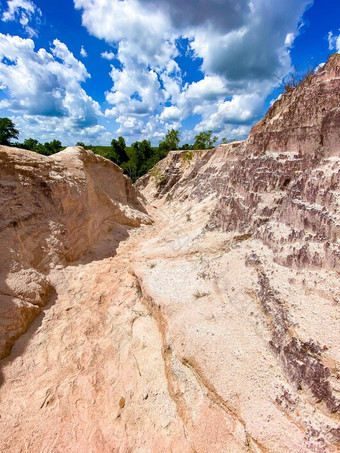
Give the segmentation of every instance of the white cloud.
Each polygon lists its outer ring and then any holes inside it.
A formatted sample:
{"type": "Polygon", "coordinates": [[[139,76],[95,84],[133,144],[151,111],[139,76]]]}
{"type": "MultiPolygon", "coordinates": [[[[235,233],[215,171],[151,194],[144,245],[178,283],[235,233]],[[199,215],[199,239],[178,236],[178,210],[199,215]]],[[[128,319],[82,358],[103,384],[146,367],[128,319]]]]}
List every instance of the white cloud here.
{"type": "Polygon", "coordinates": [[[134,117],[122,116],[121,116],[116,119],[116,122],[120,124],[120,125],[117,131],[116,130],[117,135],[134,136],[138,136],[142,131],[144,126],[144,122],[134,117]]]}
{"type": "Polygon", "coordinates": [[[62,137],[69,131],[69,136],[97,126],[98,117],[102,116],[99,104],[90,97],[80,85],[90,76],[83,63],[77,60],[64,43],[55,39],[49,52],[44,49],[34,50],[34,42],[30,39],[23,39],[17,36],[4,35],[0,33],[0,88],[8,91],[8,97],[0,102],[0,108],[24,115],[25,121],[34,124],[33,117],[37,115],[39,127],[45,130],[55,131],[56,124],[63,124],[62,137]]]}
{"type": "MultiPolygon", "coordinates": [[[[335,35],[330,31],[328,34],[329,49],[332,50],[336,49],[336,52],[340,53],[340,33],[339,35],[335,35]]],[[[340,29],[339,30],[340,32],[340,29]]]]}
{"type": "Polygon", "coordinates": [[[81,45],[80,54],[83,58],[86,58],[88,55],[84,47],[82,46],[81,45]]]}
{"type": "Polygon", "coordinates": [[[225,125],[248,125],[255,120],[261,111],[263,103],[263,99],[261,95],[254,93],[255,94],[234,95],[231,100],[219,103],[217,111],[206,118],[201,122],[204,123],[195,128],[201,130],[203,124],[205,130],[222,131],[225,127],[225,125]]]}
{"type": "Polygon", "coordinates": [[[192,84],[188,85],[185,91],[185,97],[188,99],[192,99],[196,101],[200,100],[204,100],[215,101],[222,96],[226,96],[229,92],[227,88],[226,83],[221,77],[217,76],[207,76],[197,82],[193,82],[192,84]]]}
{"type": "Polygon", "coordinates": [[[34,19],[36,24],[39,20],[38,19],[42,14],[41,10],[30,0],[8,0],[7,5],[7,10],[3,12],[1,20],[5,22],[10,21],[17,21],[17,19],[26,32],[30,37],[37,36],[37,31],[32,27],[28,24],[34,19]]]}
{"type": "Polygon", "coordinates": [[[101,125],[96,125],[84,127],[80,129],[75,129],[73,123],[72,118],[64,117],[49,117],[26,115],[21,116],[10,116],[17,129],[20,131],[20,141],[30,137],[38,139],[42,143],[56,139],[60,140],[64,146],[73,145],[79,141],[89,144],[97,145],[109,144],[113,137],[113,135],[107,131],[105,127],[101,125]]]}
{"type": "Polygon", "coordinates": [[[144,7],[136,0],[121,1],[119,0],[74,0],[75,8],[83,10],[82,17],[82,22],[89,32],[98,38],[103,39],[108,43],[119,42],[124,42],[128,48],[125,52],[132,52],[139,62],[143,62],[147,65],[158,66],[166,65],[168,61],[172,46],[169,40],[171,41],[171,37],[168,33],[171,29],[168,19],[158,9],[153,6],[148,8],[144,7]]]}
{"type": "Polygon", "coordinates": [[[298,34],[298,24],[305,9],[311,4],[313,0],[288,0],[273,4],[272,0],[221,0],[175,0],[170,3],[166,0],[74,0],[75,7],[82,11],[82,22],[91,34],[117,46],[117,53],[103,52],[101,57],[120,61],[119,69],[112,67],[110,74],[114,85],[106,95],[106,100],[113,105],[104,114],[109,118],[116,118],[120,126],[119,131],[134,134],[138,131],[147,132],[153,137],[157,137],[157,131],[164,131],[168,123],[179,124],[178,121],[194,114],[201,115],[201,121],[196,127],[201,130],[205,128],[220,131],[243,133],[258,116],[266,98],[278,83],[291,70],[289,50],[298,34]],[[202,58],[203,79],[190,83],[183,83],[184,75],[175,59],[179,54],[176,43],[179,38],[188,38],[192,56],[202,58]]]}
{"type": "Polygon", "coordinates": [[[169,107],[165,107],[163,111],[159,117],[165,121],[175,122],[180,120],[181,118],[181,112],[179,108],[175,106],[171,106],[169,107]]]}
{"type": "Polygon", "coordinates": [[[251,12],[246,16],[242,26],[227,33],[222,33],[210,27],[201,28],[194,32],[194,38],[191,44],[197,55],[203,59],[202,67],[206,74],[220,74],[230,81],[242,81],[246,83],[251,80],[263,81],[272,79],[274,74],[283,75],[289,71],[290,59],[287,49],[286,38],[288,33],[292,33],[296,29],[299,19],[310,1],[306,0],[287,0],[283,2],[276,2],[274,6],[272,0],[252,0],[251,5],[251,12]]]}
{"type": "Polygon", "coordinates": [[[293,33],[288,33],[286,36],[285,42],[285,46],[290,47],[292,47],[293,44],[295,39],[295,34],[293,33]]]}
{"type": "Polygon", "coordinates": [[[110,61],[111,59],[112,61],[115,57],[115,54],[111,51],[109,51],[111,52],[105,51],[101,53],[101,57],[110,61]]]}

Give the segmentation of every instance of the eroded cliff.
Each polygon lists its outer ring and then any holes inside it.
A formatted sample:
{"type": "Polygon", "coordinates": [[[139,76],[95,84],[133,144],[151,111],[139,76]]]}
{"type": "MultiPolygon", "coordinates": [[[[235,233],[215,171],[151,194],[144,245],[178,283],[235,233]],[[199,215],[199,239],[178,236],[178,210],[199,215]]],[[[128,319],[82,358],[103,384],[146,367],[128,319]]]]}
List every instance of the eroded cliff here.
{"type": "MultiPolygon", "coordinates": [[[[51,161],[37,156],[37,166],[60,165],[73,153],[86,155],[86,190],[77,193],[85,210],[77,223],[80,207],[65,208],[65,234],[47,248],[36,240],[33,250],[29,238],[40,237],[31,225],[26,241],[6,239],[18,258],[7,277],[23,282],[22,293],[26,298],[27,287],[20,274],[34,268],[56,292],[49,305],[13,347],[12,354],[1,362],[1,382],[0,448],[4,451],[141,452],[226,452],[319,453],[340,451],[340,365],[339,304],[340,152],[339,148],[340,56],[333,56],[316,75],[280,98],[246,140],[202,152],[173,151],[136,185],[148,201],[147,210],[155,222],[150,223],[134,191],[117,168],[82,150],[65,151],[51,161]],[[127,232],[124,225],[145,224],[127,232]],[[107,167],[105,178],[100,165],[107,167]]],[[[85,175],[82,163],[71,160],[63,170],[72,183],[54,177],[62,187],[55,196],[63,204],[85,175]]],[[[47,238],[51,236],[48,225],[56,210],[49,200],[38,213],[47,238]]],[[[8,223],[15,219],[18,211],[7,211],[8,223]]],[[[6,191],[10,207],[16,191],[6,191]]],[[[38,189],[51,179],[45,172],[38,189]]],[[[28,194],[38,183],[28,179],[28,194]]],[[[33,205],[39,196],[33,195],[29,205],[33,205]]],[[[25,172],[32,179],[34,174],[30,168],[25,172]]],[[[21,169],[11,172],[21,178],[21,169]]],[[[3,231],[12,231],[9,224],[3,231]]]]}
{"type": "Polygon", "coordinates": [[[131,183],[123,174],[119,167],[104,159],[79,147],[69,148],[52,157],[45,157],[29,151],[0,146],[0,197],[1,203],[0,234],[0,247],[2,259],[0,274],[0,357],[4,356],[9,350],[14,341],[27,327],[54,292],[53,288],[45,274],[53,266],[64,265],[77,260],[112,229],[126,238],[128,228],[138,226],[142,223],[150,221],[131,183]]]}

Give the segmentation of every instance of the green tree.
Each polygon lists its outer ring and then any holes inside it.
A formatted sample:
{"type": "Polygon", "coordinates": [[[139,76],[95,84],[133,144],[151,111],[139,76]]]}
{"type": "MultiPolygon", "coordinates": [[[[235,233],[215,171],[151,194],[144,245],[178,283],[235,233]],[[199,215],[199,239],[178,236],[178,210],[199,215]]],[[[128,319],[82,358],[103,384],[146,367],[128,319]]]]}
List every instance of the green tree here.
{"type": "Polygon", "coordinates": [[[128,162],[129,158],[126,151],[126,144],[124,139],[121,135],[117,140],[113,139],[111,142],[112,150],[113,151],[111,160],[112,160],[117,164],[121,166],[124,162],[128,162]]]}
{"type": "Polygon", "coordinates": [[[170,150],[177,150],[179,147],[180,140],[179,136],[179,132],[178,130],[170,129],[172,130],[168,130],[163,141],[159,142],[159,154],[164,156],[165,157],[170,150]]]}
{"type": "Polygon", "coordinates": [[[52,155],[60,151],[62,147],[62,143],[58,140],[54,140],[50,142],[46,142],[43,144],[38,143],[34,148],[34,152],[35,151],[40,154],[48,156],[52,155]]]}
{"type": "Polygon", "coordinates": [[[19,132],[15,127],[14,123],[8,118],[0,118],[0,144],[10,146],[11,144],[11,140],[13,139],[17,139],[19,135],[19,132]]]}
{"type": "Polygon", "coordinates": [[[80,146],[84,148],[86,148],[86,145],[82,142],[78,142],[77,141],[76,146],[80,146]]]}
{"type": "Polygon", "coordinates": [[[31,138],[27,138],[29,139],[25,139],[23,144],[23,148],[29,150],[34,151],[38,144],[39,144],[38,140],[31,138]]]}
{"type": "Polygon", "coordinates": [[[144,140],[140,142],[138,141],[133,143],[129,152],[131,158],[126,162],[122,162],[122,167],[132,180],[134,182],[139,177],[146,173],[153,165],[154,154],[154,150],[152,149],[150,141],[144,140]]]}
{"type": "Polygon", "coordinates": [[[184,143],[186,144],[182,145],[180,149],[183,150],[189,150],[193,149],[193,146],[188,144],[189,143],[184,143]]]}
{"type": "Polygon", "coordinates": [[[195,137],[195,143],[194,141],[193,149],[197,150],[208,149],[213,148],[215,142],[217,141],[218,137],[215,137],[217,136],[212,137],[212,131],[210,130],[206,132],[201,132],[197,135],[195,137]]]}

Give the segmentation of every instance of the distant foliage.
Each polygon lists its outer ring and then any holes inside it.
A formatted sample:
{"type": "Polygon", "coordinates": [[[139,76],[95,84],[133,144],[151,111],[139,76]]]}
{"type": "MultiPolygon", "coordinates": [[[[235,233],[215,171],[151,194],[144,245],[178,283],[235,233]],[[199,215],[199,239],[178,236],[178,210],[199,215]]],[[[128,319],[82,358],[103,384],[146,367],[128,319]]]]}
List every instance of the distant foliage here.
{"type": "MultiPolygon", "coordinates": [[[[181,149],[189,151],[182,155],[183,161],[189,165],[194,156],[193,150],[199,150],[212,148],[217,140],[217,137],[212,137],[212,131],[202,132],[195,136],[195,141],[193,145],[185,143],[180,149],[180,131],[173,129],[169,129],[157,147],[152,147],[149,140],[136,141],[130,147],[126,146],[125,139],[121,136],[111,141],[111,146],[95,146],[78,141],[75,146],[80,146],[110,160],[120,166],[123,170],[131,179],[134,182],[153,168],[161,160],[166,157],[169,151],[181,149]]],[[[22,143],[16,143],[15,146],[33,151],[48,156],[55,154],[63,149],[61,142],[56,140],[42,144],[33,138],[28,138],[22,143]]],[[[0,130],[7,132],[2,140],[8,144],[10,138],[17,138],[19,133],[15,128],[13,123],[7,117],[0,119],[0,130]]],[[[161,186],[166,183],[166,176],[156,172],[153,176],[157,185],[161,186]]]]}
{"type": "Polygon", "coordinates": [[[117,140],[113,139],[111,143],[112,151],[112,156],[111,160],[112,160],[117,164],[121,166],[124,162],[128,162],[129,158],[126,151],[126,144],[124,139],[121,135],[117,140]]]}
{"type": "Polygon", "coordinates": [[[18,138],[19,134],[19,132],[15,127],[14,123],[8,118],[0,118],[0,144],[9,146],[12,145],[11,140],[16,139],[18,138]]]}
{"type": "Polygon", "coordinates": [[[179,147],[180,140],[179,136],[179,132],[178,130],[170,129],[172,130],[168,130],[164,139],[164,140],[159,143],[159,149],[167,154],[169,151],[173,150],[177,150],[179,147]]]}
{"type": "Polygon", "coordinates": [[[54,140],[50,142],[46,142],[43,144],[39,143],[38,140],[31,138],[28,139],[24,139],[26,140],[22,143],[17,143],[16,145],[17,147],[33,151],[43,155],[49,156],[55,154],[60,151],[63,149],[61,142],[58,140],[54,140]]]}
{"type": "Polygon", "coordinates": [[[201,150],[213,148],[218,138],[217,136],[212,137],[212,131],[210,130],[206,132],[202,132],[195,136],[195,141],[193,147],[194,150],[201,150]]]}

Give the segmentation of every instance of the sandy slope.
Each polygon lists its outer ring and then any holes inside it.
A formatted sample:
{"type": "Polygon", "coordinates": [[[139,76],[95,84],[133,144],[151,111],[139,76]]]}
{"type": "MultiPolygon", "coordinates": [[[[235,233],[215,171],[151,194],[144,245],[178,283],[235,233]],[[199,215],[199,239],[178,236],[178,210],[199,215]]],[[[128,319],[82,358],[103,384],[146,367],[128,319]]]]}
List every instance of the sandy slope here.
{"type": "MultiPolygon", "coordinates": [[[[273,334],[271,315],[264,311],[260,299],[259,272],[265,274],[271,288],[283,305],[297,334],[304,340],[313,339],[328,348],[322,354],[323,360],[337,368],[340,355],[338,339],[339,306],[325,296],[327,285],[338,284],[328,272],[312,274],[323,296],[303,284],[306,273],[292,271],[272,263],[270,250],[254,240],[238,241],[224,234],[203,232],[204,219],[198,214],[189,221],[184,214],[161,208],[154,210],[155,225],[129,231],[131,236],[117,247],[117,233],[91,250],[82,260],[64,269],[55,269],[49,276],[57,292],[44,312],[14,346],[11,356],[2,362],[0,450],[11,452],[133,452],[307,452],[337,451],[339,417],[328,410],[324,402],[317,403],[305,384],[299,391],[293,386],[269,344],[273,334]],[[248,261],[257,254],[257,265],[248,261]],[[102,259],[111,251],[114,256],[102,259]]],[[[312,275],[308,270],[308,282],[312,275]]]]}

